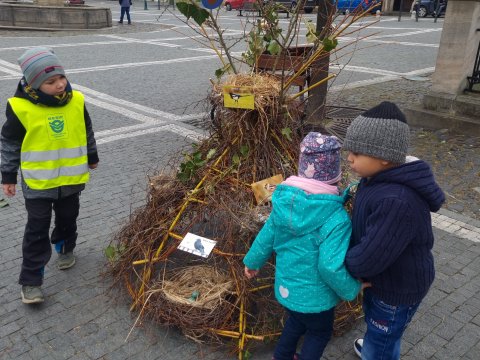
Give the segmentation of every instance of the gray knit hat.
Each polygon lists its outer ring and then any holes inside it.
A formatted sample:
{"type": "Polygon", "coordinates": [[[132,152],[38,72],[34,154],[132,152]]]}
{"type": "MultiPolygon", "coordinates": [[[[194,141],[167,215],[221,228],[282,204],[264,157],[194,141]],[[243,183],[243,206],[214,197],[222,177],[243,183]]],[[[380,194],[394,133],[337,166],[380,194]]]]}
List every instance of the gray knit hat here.
{"type": "Polygon", "coordinates": [[[409,128],[405,116],[397,106],[390,102],[383,102],[354,119],[347,131],[345,140],[343,146],[344,149],[352,152],[370,156],[399,164],[404,164],[409,144],[409,128]]]}
{"type": "Polygon", "coordinates": [[[50,77],[59,74],[65,76],[64,68],[55,54],[50,49],[43,47],[37,47],[28,50],[17,60],[25,77],[26,81],[32,88],[37,89],[41,86],[42,83],[50,77]]]}

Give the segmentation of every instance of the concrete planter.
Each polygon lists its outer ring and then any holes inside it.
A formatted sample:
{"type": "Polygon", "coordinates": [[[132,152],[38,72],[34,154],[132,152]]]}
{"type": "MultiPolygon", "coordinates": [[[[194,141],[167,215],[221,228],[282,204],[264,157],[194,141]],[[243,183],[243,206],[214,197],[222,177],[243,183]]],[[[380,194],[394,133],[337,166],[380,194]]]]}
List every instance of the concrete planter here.
{"type": "Polygon", "coordinates": [[[98,29],[112,26],[112,17],[110,8],[103,8],[83,6],[64,6],[62,0],[37,0],[51,3],[53,1],[60,1],[61,6],[39,6],[31,4],[24,4],[0,3],[0,26],[24,28],[37,29],[98,29]]]}
{"type": "Polygon", "coordinates": [[[35,0],[33,1],[34,5],[43,6],[64,6],[65,1],[63,0],[35,0]]]}

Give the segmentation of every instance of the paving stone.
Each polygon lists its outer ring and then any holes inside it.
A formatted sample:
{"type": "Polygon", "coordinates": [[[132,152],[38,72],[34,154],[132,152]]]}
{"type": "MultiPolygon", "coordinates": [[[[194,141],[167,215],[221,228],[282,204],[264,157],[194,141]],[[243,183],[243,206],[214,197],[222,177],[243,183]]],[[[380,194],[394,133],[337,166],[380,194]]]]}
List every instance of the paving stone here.
{"type": "Polygon", "coordinates": [[[449,341],[457,334],[464,325],[464,324],[459,321],[451,316],[445,316],[441,318],[442,320],[441,324],[440,324],[433,330],[435,334],[436,334],[446,340],[449,341]]]}

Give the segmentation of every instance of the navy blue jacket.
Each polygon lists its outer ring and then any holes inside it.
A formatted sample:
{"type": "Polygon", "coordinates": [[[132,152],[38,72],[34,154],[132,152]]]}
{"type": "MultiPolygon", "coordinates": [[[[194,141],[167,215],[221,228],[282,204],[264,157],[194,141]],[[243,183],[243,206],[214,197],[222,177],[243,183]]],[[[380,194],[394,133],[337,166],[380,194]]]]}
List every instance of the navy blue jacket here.
{"type": "Polygon", "coordinates": [[[408,305],[420,302],[427,293],[435,275],[433,256],[431,252],[434,240],[430,212],[437,212],[445,200],[444,194],[435,181],[429,165],[423,161],[417,160],[383,171],[368,179],[364,178],[360,181],[355,198],[352,215],[352,233],[351,246],[347,253],[345,261],[348,270],[353,276],[371,282],[373,295],[391,305],[408,305]]]}

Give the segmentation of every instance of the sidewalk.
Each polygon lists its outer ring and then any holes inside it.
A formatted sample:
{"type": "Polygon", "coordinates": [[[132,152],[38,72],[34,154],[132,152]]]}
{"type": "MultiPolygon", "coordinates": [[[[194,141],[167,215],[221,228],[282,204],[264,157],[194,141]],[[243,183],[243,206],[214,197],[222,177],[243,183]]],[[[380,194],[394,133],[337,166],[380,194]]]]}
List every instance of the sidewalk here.
{"type": "MultiPolygon", "coordinates": [[[[178,151],[186,141],[173,133],[161,132],[122,141],[121,146],[113,142],[100,145],[102,161],[86,191],[82,195],[77,253],[78,261],[74,268],[64,272],[56,270],[53,260],[46,270],[45,283],[46,302],[38,307],[25,306],[20,300],[20,288],[17,282],[21,259],[21,242],[26,216],[21,193],[9,201],[10,205],[0,209],[0,297],[0,359],[161,359],[165,360],[210,359],[236,359],[235,355],[202,347],[181,335],[179,331],[150,324],[132,330],[136,315],[129,312],[129,303],[116,294],[108,293],[109,280],[101,275],[106,263],[103,250],[108,244],[112,235],[128,217],[131,211],[144,203],[146,182],[145,175],[164,165],[170,155],[178,151]]],[[[474,188],[479,186],[480,152],[477,139],[455,136],[445,131],[431,132],[415,129],[412,133],[412,153],[431,162],[438,180],[448,194],[446,208],[433,217],[436,240],[434,249],[437,273],[435,282],[405,335],[402,350],[402,360],[443,359],[479,360],[480,354],[480,195],[474,188]]],[[[428,89],[428,82],[394,81],[341,92],[343,100],[337,99],[336,104],[368,108],[385,99],[395,100],[401,106],[419,101],[419,94],[428,89]]],[[[352,341],[363,334],[364,324],[360,320],[353,330],[343,336],[332,340],[324,356],[325,359],[355,359],[352,349],[352,341]]],[[[266,360],[271,358],[271,345],[252,351],[252,359],[266,360]]]]}

